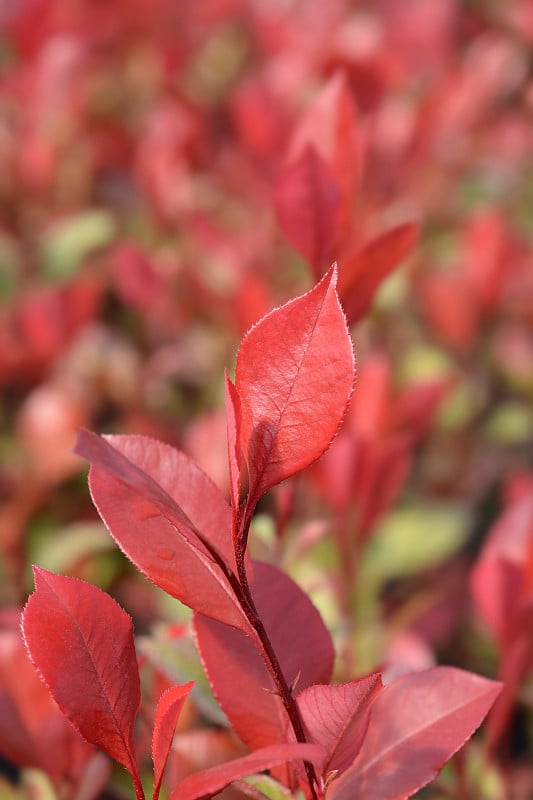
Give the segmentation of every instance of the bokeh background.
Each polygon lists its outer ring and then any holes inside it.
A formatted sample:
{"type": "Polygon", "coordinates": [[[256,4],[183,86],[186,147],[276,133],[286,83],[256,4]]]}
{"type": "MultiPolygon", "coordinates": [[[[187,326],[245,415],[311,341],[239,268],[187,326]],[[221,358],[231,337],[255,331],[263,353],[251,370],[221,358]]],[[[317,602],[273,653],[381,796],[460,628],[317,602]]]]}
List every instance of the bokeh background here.
{"type": "MultiPolygon", "coordinates": [[[[252,548],[257,556],[282,565],[311,594],[336,638],[339,682],[383,666],[394,672],[448,662],[507,682],[502,700],[483,733],[425,797],[533,798],[533,140],[533,5],[527,0],[374,0],[0,0],[0,622],[0,751],[7,761],[0,796],[12,800],[36,792],[70,798],[44,754],[30,758],[44,732],[26,720],[26,745],[12,742],[14,714],[25,720],[29,695],[11,679],[23,654],[15,643],[19,610],[32,590],[31,563],[88,580],[111,592],[134,617],[146,679],[146,719],[164,683],[198,679],[197,693],[174,744],[173,777],[239,753],[202,679],[187,625],[187,611],[143,580],[118,552],[91,505],[84,462],[70,452],[79,426],[102,432],[149,434],[175,445],[190,455],[228,493],[224,381],[244,332],[269,309],[308,289],[335,259],[339,265],[339,292],[350,322],[358,363],[358,381],[344,427],[324,458],[264,499],[254,525],[252,548]]],[[[91,791],[121,796],[130,791],[103,768],[91,791]]]]}

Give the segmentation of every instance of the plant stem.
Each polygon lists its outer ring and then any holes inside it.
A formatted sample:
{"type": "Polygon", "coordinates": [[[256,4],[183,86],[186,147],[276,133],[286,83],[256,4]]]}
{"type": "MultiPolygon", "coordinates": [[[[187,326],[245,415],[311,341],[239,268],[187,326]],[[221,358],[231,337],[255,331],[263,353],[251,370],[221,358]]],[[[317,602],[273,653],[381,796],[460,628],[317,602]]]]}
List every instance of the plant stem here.
{"type": "MultiPolygon", "coordinates": [[[[277,691],[286,711],[297,741],[303,744],[307,741],[296,702],[288,685],[277,656],[254,602],[245,569],[244,556],[246,546],[241,544],[247,541],[251,515],[245,513],[241,530],[238,537],[234,538],[239,587],[238,598],[244,612],[259,640],[261,647],[261,656],[275,684],[277,691]]],[[[315,787],[318,783],[313,765],[309,762],[304,762],[305,769],[311,793],[313,800],[317,800],[315,787]]]]}
{"type": "MultiPolygon", "coordinates": [[[[296,703],[283,673],[276,654],[253,600],[246,572],[244,559],[253,511],[247,502],[243,515],[238,513],[233,515],[232,530],[237,569],[237,576],[231,571],[212,544],[197,531],[197,535],[227,578],[244,613],[259,640],[260,646],[259,651],[267,669],[275,683],[278,694],[284,705],[297,741],[303,744],[307,742],[296,703]]],[[[313,800],[318,800],[315,789],[318,784],[313,764],[303,761],[313,800]]]]}

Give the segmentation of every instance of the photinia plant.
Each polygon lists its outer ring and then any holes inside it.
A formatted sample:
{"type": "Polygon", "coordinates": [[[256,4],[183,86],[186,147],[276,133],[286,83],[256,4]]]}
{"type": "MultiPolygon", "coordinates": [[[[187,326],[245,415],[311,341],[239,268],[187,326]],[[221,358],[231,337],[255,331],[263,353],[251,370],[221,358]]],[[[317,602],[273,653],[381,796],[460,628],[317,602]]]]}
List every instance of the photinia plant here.
{"type": "MultiPolygon", "coordinates": [[[[314,800],[393,800],[407,797],[429,782],[478,727],[500,691],[500,684],[456,668],[440,667],[400,676],[385,686],[380,672],[340,685],[331,684],[334,656],[333,641],[316,608],[298,585],[275,565],[251,560],[247,547],[251,522],[259,500],[268,490],[311,464],[326,451],[339,429],[351,397],[355,374],[353,347],[336,290],[336,270],[332,267],[312,290],[269,313],[247,333],[238,352],[235,380],[226,379],[231,508],[212,481],[182,452],[144,436],[104,436],[81,430],[75,450],[91,462],[89,483],[94,503],[118,546],[147,578],[192,609],[198,647],[212,689],[234,730],[251,753],[192,775],[171,788],[171,800],[207,800],[235,782],[243,792],[241,777],[268,770],[290,789],[314,800]]],[[[130,772],[138,800],[145,797],[137,762],[134,727],[141,696],[132,621],[106,593],[78,579],[58,576],[36,566],[35,589],[23,613],[23,631],[29,655],[60,708],[85,739],[104,750],[130,772]]],[[[177,719],[191,688],[190,684],[170,688],[159,699],[153,732],[154,800],[158,797],[177,719]]]]}

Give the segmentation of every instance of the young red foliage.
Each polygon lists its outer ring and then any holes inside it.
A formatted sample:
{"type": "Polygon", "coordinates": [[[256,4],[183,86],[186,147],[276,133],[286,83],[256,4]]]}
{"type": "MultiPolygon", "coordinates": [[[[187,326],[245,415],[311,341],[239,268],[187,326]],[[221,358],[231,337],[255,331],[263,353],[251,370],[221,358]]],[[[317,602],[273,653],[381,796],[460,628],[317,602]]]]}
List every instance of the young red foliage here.
{"type": "Polygon", "coordinates": [[[386,277],[408,256],[415,246],[419,232],[417,224],[411,222],[395,226],[372,239],[354,253],[346,252],[339,253],[339,283],[338,288],[340,299],[350,325],[361,319],[368,310],[379,286],[386,277]]]}
{"type": "Polygon", "coordinates": [[[327,752],[327,757],[322,767],[323,781],[327,784],[329,775],[343,772],[349,767],[357,755],[367,731],[370,707],[383,686],[380,673],[375,673],[364,678],[342,685],[315,685],[305,689],[298,697],[298,705],[306,732],[310,741],[321,744],[327,752]]]}
{"type": "MultiPolygon", "coordinates": [[[[386,800],[405,798],[429,781],[478,726],[501,688],[497,683],[454,669],[441,668],[405,675],[383,688],[379,674],[341,686],[319,685],[330,680],[334,656],[331,638],[314,606],[294,582],[274,566],[246,560],[246,544],[252,515],[261,494],[323,455],[337,432],[349,402],[354,379],[353,348],[335,289],[336,271],[332,268],[312,290],[268,314],[245,336],[238,354],[235,385],[227,380],[229,458],[233,514],[220,491],[188,457],[173,448],[142,436],[100,437],[82,430],[75,450],[91,460],[90,486],[96,506],[120,547],[148,578],[193,608],[198,644],[211,685],[236,732],[256,752],[182,780],[170,795],[181,800],[204,800],[247,774],[302,759],[305,766],[282,773],[289,786],[296,786],[297,778],[310,797],[344,800],[356,793],[386,800]]],[[[85,583],[35,569],[36,590],[24,611],[24,629],[29,652],[61,708],[86,738],[102,747],[130,771],[139,800],[143,798],[133,741],[133,725],[141,694],[130,619],[108,596],[85,583]],[[61,674],[67,666],[69,683],[61,674]]],[[[394,431],[395,417],[390,404],[390,375],[387,361],[371,362],[366,383],[373,401],[371,409],[359,402],[354,411],[359,436],[376,450],[374,461],[390,460],[390,450],[373,446],[380,436],[394,431]]],[[[156,800],[178,716],[191,685],[169,689],[159,704],[152,743],[156,800]]]]}
{"type": "Polygon", "coordinates": [[[361,131],[353,96],[345,74],[337,72],[330,79],[305,112],[293,134],[289,148],[289,156],[292,161],[311,144],[332,170],[340,191],[340,202],[338,227],[339,233],[345,233],[361,178],[363,146],[361,131]]]}
{"type": "Polygon", "coordinates": [[[138,799],[144,797],[136,761],[133,726],[140,699],[140,686],[131,619],[112,598],[94,586],[74,578],[58,576],[35,566],[34,571],[36,589],[29,599],[23,614],[23,632],[31,658],[60,708],[86,740],[103,749],[131,773],[138,799]]]}
{"type": "Polygon", "coordinates": [[[327,449],[343,418],[352,390],[354,378],[354,356],[351,342],[335,290],[336,272],[332,268],[317,285],[306,294],[273,311],[252,328],[242,341],[237,358],[235,386],[240,400],[239,444],[249,475],[248,507],[252,509],[265,491],[310,464],[327,449]]]}
{"type": "Polygon", "coordinates": [[[116,542],[142,573],[167,592],[201,613],[214,616],[227,624],[249,631],[249,625],[236,599],[228,577],[235,563],[229,531],[231,523],[230,509],[220,491],[200,469],[184,454],[165,444],[140,436],[110,437],[106,440],[81,430],[75,450],[93,463],[89,480],[94,503],[116,542]]]}
{"type": "Polygon", "coordinates": [[[354,794],[374,800],[404,800],[435,777],[449,758],[462,746],[480,724],[501,691],[501,684],[451,667],[437,667],[423,672],[416,672],[399,677],[379,692],[371,706],[368,728],[357,757],[350,767],[331,783],[326,795],[327,800],[352,800],[354,794]]]}
{"type": "Polygon", "coordinates": [[[167,689],[161,696],[157,706],[152,739],[152,757],[154,769],[154,781],[153,800],[158,800],[164,771],[168,758],[178,718],[185,702],[192,688],[193,682],[180,686],[173,686],[167,689]]]}
{"type": "Polygon", "coordinates": [[[291,244],[304,255],[313,267],[316,274],[321,275],[332,260],[339,233],[339,216],[340,192],[331,169],[320,154],[312,145],[308,143],[298,158],[285,166],[280,175],[276,189],[275,204],[280,224],[291,244]]]}
{"type": "MultiPolygon", "coordinates": [[[[491,743],[516,742],[527,715],[524,679],[531,668],[532,545],[513,553],[518,514],[505,515],[504,547],[483,551],[475,579],[481,636],[463,642],[471,627],[457,617],[473,610],[464,599],[468,555],[494,517],[494,486],[506,471],[529,468],[533,363],[533,277],[527,182],[531,172],[533,91],[528,61],[533,39],[532,0],[464,3],[460,0],[249,2],[245,0],[110,0],[106,3],[20,0],[0,4],[2,35],[0,122],[0,361],[2,448],[7,457],[0,468],[0,602],[16,603],[26,590],[25,554],[43,546],[49,568],[90,577],[106,559],[88,528],[78,541],[62,523],[86,521],[87,509],[76,481],[64,484],[80,462],[66,458],[74,423],[176,440],[227,493],[219,410],[213,410],[222,351],[272,307],[275,298],[302,279],[301,265],[272,231],[274,186],[287,180],[289,197],[303,188],[302,203],[285,202],[285,233],[313,262],[308,271],[319,279],[330,256],[339,262],[339,294],[349,321],[359,323],[361,366],[356,405],[330,449],[312,466],[321,497],[303,476],[263,502],[262,512],[276,505],[276,539],[251,538],[259,553],[310,581],[319,553],[332,557],[312,586],[338,602],[326,605],[340,646],[339,681],[382,661],[404,634],[415,634],[423,646],[451,647],[461,665],[480,664],[492,643],[506,687],[486,728],[491,743]],[[363,541],[383,514],[388,531],[400,531],[393,501],[449,508],[458,534],[474,518],[475,538],[445,564],[411,574],[408,553],[422,556],[430,537],[381,570],[380,557],[363,541]],[[423,218],[421,257],[402,276],[401,291],[384,295],[376,314],[360,317],[396,257],[386,226],[413,210],[423,218]],[[415,373],[455,376],[458,392],[429,427],[438,391],[404,393],[364,378],[375,347],[384,348],[393,388],[415,373]],[[49,518],[58,522],[57,537],[47,530],[49,518]],[[44,390],[60,386],[64,401],[44,390]],[[375,648],[364,649],[370,627],[375,648]]],[[[236,388],[230,384],[228,405],[233,519],[221,514],[216,554],[192,511],[183,516],[137,474],[120,484],[121,465],[94,467],[105,517],[144,572],[175,593],[251,637],[271,688],[275,683],[253,607],[254,577],[248,598],[242,551],[234,558],[232,542],[245,543],[255,497],[245,513],[250,479],[240,440],[241,408],[236,388]]],[[[9,638],[2,641],[0,745],[27,767],[35,755],[64,799],[76,782],[63,772],[70,745],[61,745],[62,719],[32,682],[9,638]]],[[[144,627],[158,612],[157,594],[116,560],[117,590],[144,627]]],[[[477,745],[465,753],[465,775],[475,784],[477,745]]],[[[138,752],[149,752],[143,714],[138,752]]],[[[198,487],[199,504],[214,506],[219,502],[198,487]]],[[[156,688],[142,709],[153,719],[156,688]]],[[[282,706],[283,687],[276,686],[275,704],[282,706]]],[[[455,794],[479,795],[458,785],[455,794]]]]}

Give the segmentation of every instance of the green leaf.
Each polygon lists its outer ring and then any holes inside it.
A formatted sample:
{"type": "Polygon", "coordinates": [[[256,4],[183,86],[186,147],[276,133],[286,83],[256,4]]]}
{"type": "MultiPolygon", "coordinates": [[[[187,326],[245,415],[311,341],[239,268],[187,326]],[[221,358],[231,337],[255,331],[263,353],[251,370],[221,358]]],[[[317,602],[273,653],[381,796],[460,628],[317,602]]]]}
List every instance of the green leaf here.
{"type": "Polygon", "coordinates": [[[488,419],[484,427],[484,431],[487,437],[501,446],[518,445],[530,441],[533,437],[533,410],[527,404],[511,401],[500,405],[495,409],[488,419]]]}
{"type": "Polygon", "coordinates": [[[256,774],[245,777],[242,782],[250,785],[264,796],[267,800],[290,800],[293,796],[289,789],[268,775],[262,774],[256,774]]]}
{"type": "Polygon", "coordinates": [[[0,304],[5,303],[11,299],[15,292],[20,274],[20,259],[17,251],[15,242],[5,235],[1,233],[0,238],[0,304]]]}
{"type": "Polygon", "coordinates": [[[80,522],[65,526],[59,533],[55,530],[53,535],[44,536],[36,545],[33,560],[48,570],[60,573],[67,573],[72,572],[75,566],[81,561],[91,557],[116,550],[113,543],[102,523],[80,522]]]}
{"type": "Polygon", "coordinates": [[[487,756],[479,743],[474,740],[469,743],[466,752],[466,757],[467,781],[470,788],[471,796],[474,796],[480,800],[497,800],[506,796],[505,783],[502,775],[498,769],[496,763],[489,763],[487,756]]]}
{"type": "Polygon", "coordinates": [[[438,417],[438,423],[441,429],[452,432],[463,429],[472,424],[483,408],[486,399],[481,386],[470,376],[464,375],[457,379],[454,389],[447,396],[442,403],[438,417]]]}
{"type": "Polygon", "coordinates": [[[6,779],[0,776],[0,800],[24,800],[21,791],[6,779]]]}
{"type": "Polygon", "coordinates": [[[37,769],[29,768],[22,771],[22,777],[19,797],[26,798],[30,798],[33,800],[57,800],[57,794],[49,778],[45,773],[37,769]]]}
{"type": "Polygon", "coordinates": [[[426,381],[447,379],[454,374],[456,368],[452,360],[445,350],[435,346],[421,344],[410,347],[406,355],[399,365],[398,379],[402,383],[408,384],[426,381]]]}
{"type": "Polygon", "coordinates": [[[42,259],[41,273],[44,278],[53,281],[60,281],[67,280],[75,275],[82,261],[92,252],[108,245],[113,239],[116,233],[116,227],[114,219],[108,212],[97,210],[91,210],[62,221],[49,229],[42,244],[41,260],[42,259]]]}
{"type": "Polygon", "coordinates": [[[464,508],[456,506],[418,506],[396,510],[387,515],[370,542],[364,557],[364,570],[366,578],[379,583],[394,578],[406,577],[443,562],[459,550],[466,540],[470,521],[468,513],[464,508]]]}

